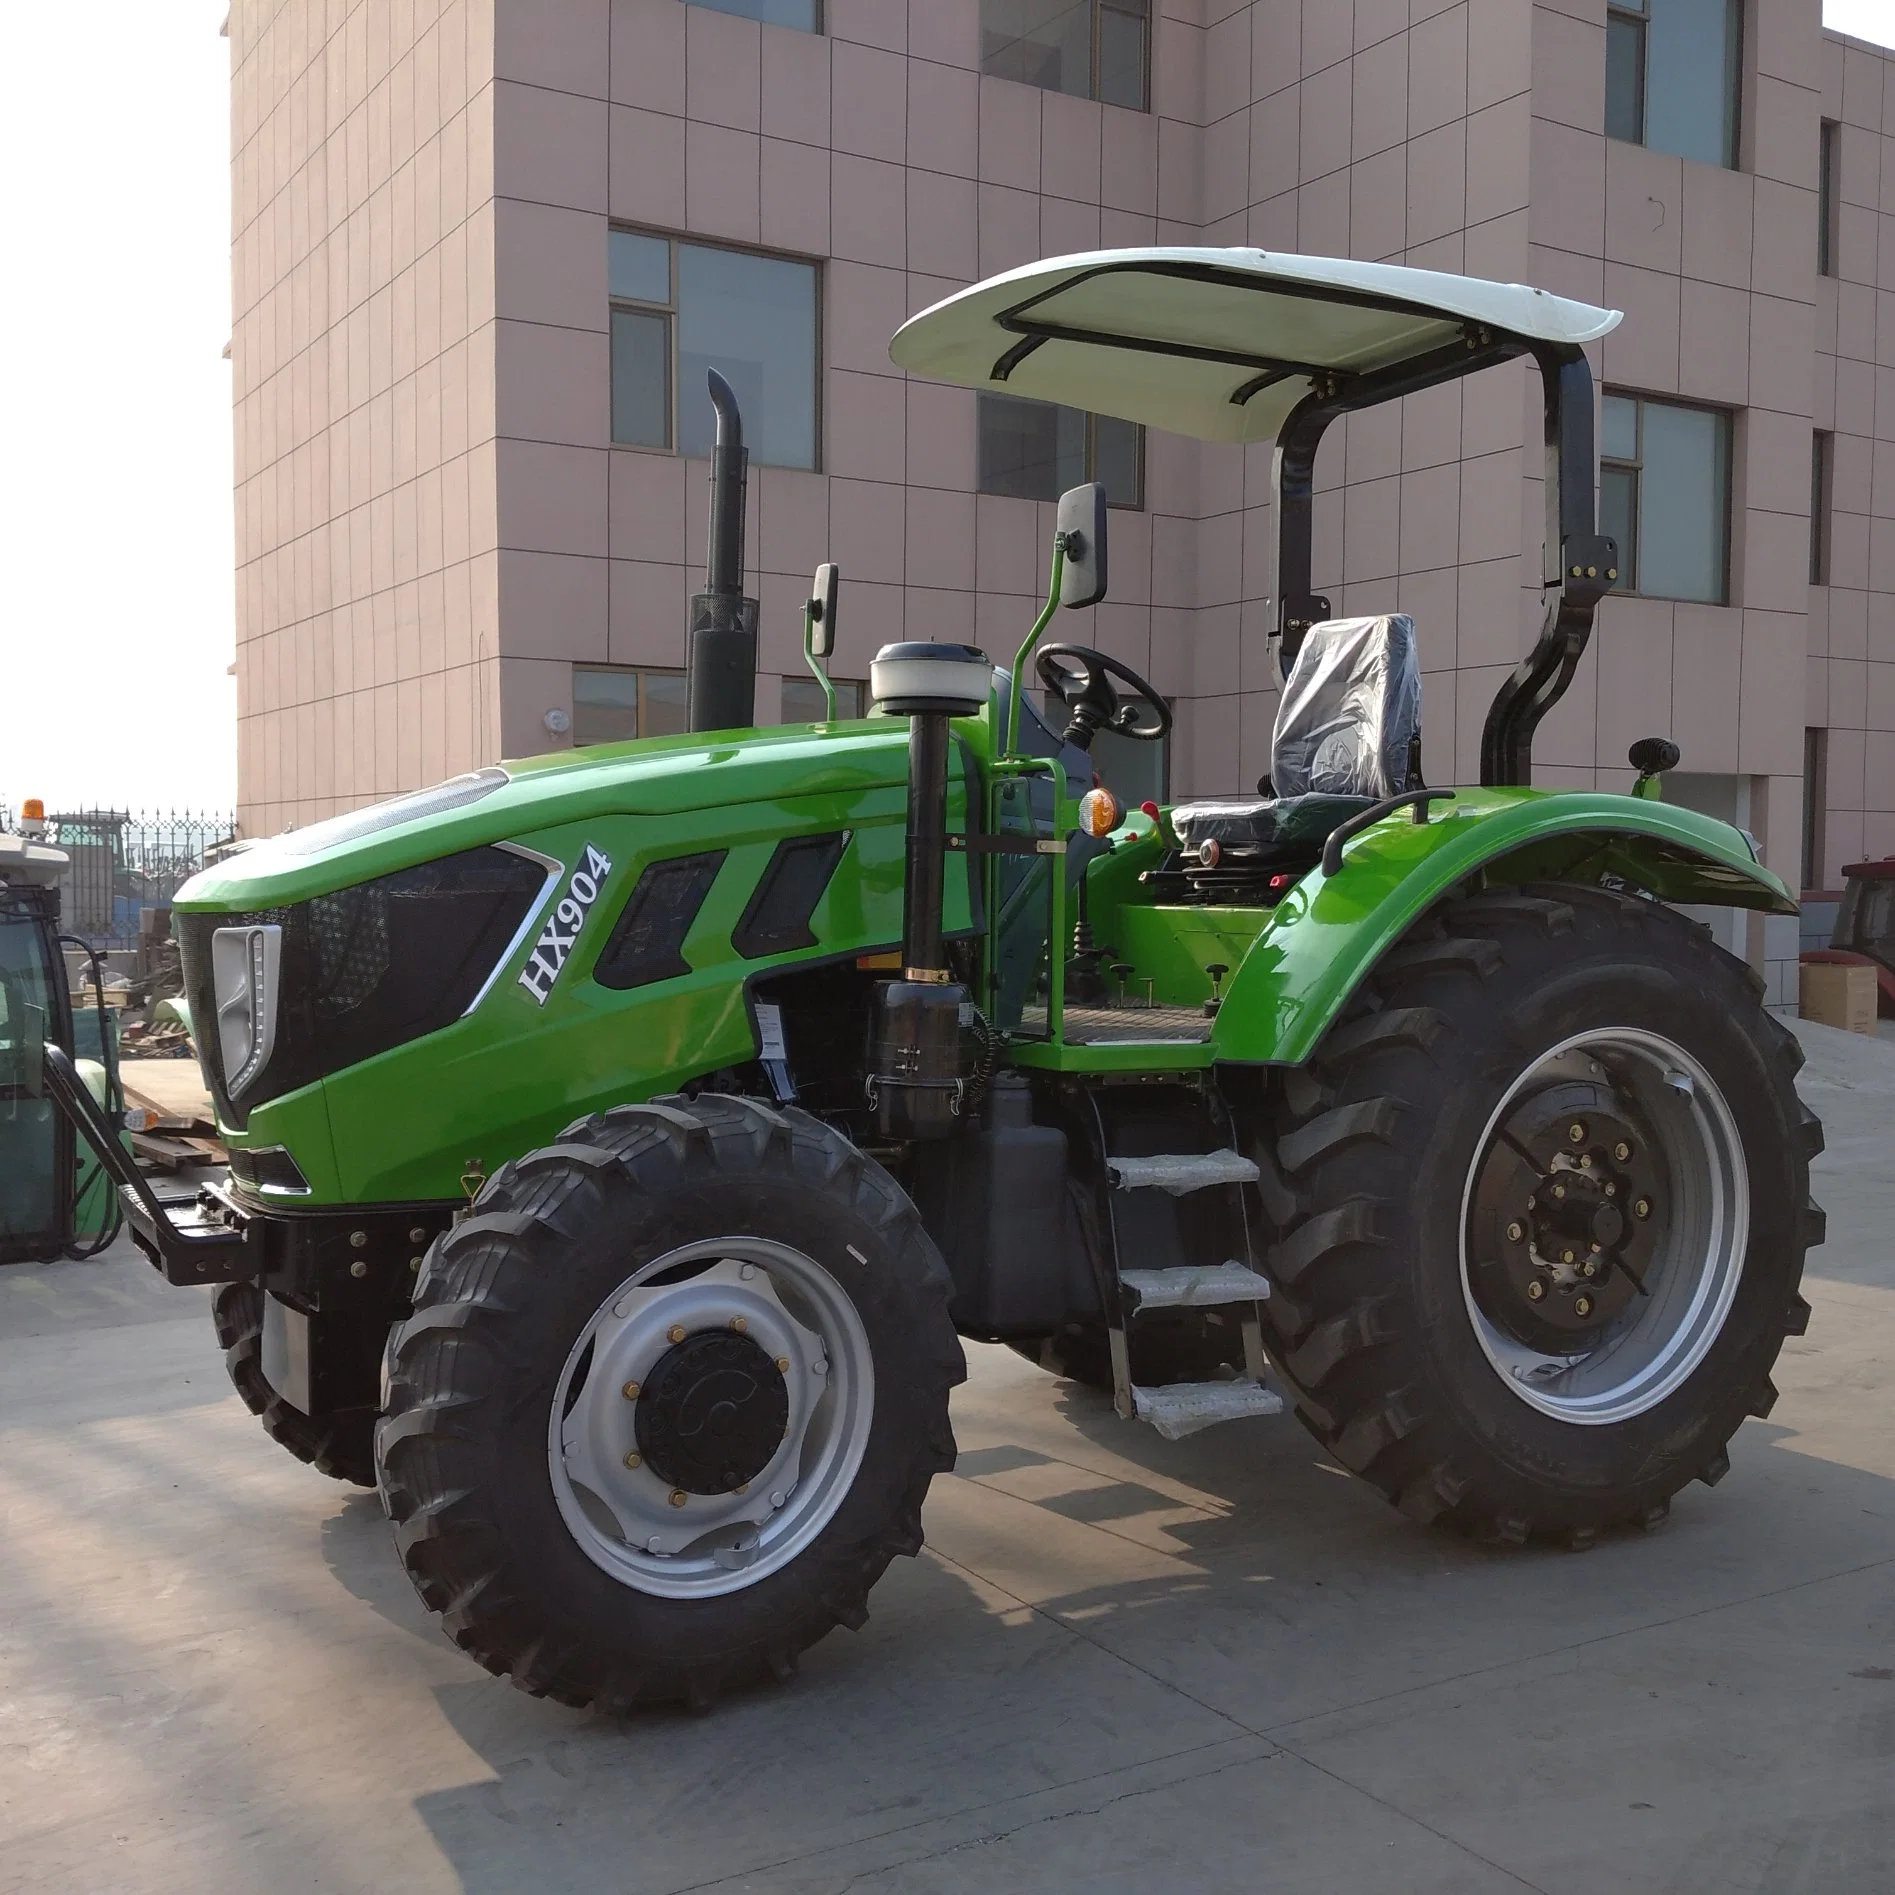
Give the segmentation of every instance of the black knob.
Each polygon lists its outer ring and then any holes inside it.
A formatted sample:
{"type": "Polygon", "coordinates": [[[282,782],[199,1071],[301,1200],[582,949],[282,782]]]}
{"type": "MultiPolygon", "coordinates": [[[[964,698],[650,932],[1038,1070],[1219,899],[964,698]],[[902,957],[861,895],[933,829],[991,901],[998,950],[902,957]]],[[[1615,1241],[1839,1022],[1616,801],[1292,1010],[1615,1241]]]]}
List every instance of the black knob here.
{"type": "Polygon", "coordinates": [[[1676,744],[1667,739],[1648,737],[1633,743],[1628,751],[1628,762],[1644,776],[1658,775],[1676,768],[1680,760],[1681,752],[1676,744]]]}

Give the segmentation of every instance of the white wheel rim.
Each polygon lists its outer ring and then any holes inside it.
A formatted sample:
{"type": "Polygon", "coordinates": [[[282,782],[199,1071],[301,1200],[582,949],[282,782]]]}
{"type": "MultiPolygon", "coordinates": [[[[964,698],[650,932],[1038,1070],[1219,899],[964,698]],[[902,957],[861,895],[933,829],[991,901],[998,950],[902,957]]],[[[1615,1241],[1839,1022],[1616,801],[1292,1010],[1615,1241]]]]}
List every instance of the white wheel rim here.
{"type": "Polygon", "coordinates": [[[613,1578],[639,1592],[670,1598],[715,1597],[743,1590],[798,1558],[829,1523],[850,1490],[866,1449],[874,1408],[873,1362],[866,1332],[852,1301],[833,1276],[807,1254],[770,1240],[733,1236],[680,1247],[641,1267],[606,1297],[575,1339],[555,1387],[548,1424],[548,1466],[561,1517],[582,1551],[613,1578]],[[638,1454],[635,1395],[678,1337],[739,1328],[776,1362],[788,1395],[788,1416],[781,1443],[765,1467],[736,1492],[709,1494],[677,1490],[638,1454]]]}
{"type": "Polygon", "coordinates": [[[1721,1334],[1741,1278],[1749,1236],[1748,1176],[1739,1135],[1727,1102],[1700,1062],[1663,1036],[1634,1028],[1608,1028],[1576,1035],[1545,1052],[1510,1086],[1484,1127],[1464,1184],[1460,1220],[1460,1273],[1466,1312],[1482,1351],[1504,1386],[1523,1403],[1551,1417],[1578,1425],[1611,1425],[1647,1412],[1668,1398],[1694,1373],[1721,1334]],[[1492,1319],[1477,1296],[1472,1218],[1476,1189],[1504,1126],[1522,1101],[1546,1084],[1580,1075],[1607,1075],[1615,1093],[1631,1102],[1651,1127],[1673,1183],[1643,1294],[1590,1344],[1569,1354],[1550,1354],[1524,1343],[1492,1319]]]}

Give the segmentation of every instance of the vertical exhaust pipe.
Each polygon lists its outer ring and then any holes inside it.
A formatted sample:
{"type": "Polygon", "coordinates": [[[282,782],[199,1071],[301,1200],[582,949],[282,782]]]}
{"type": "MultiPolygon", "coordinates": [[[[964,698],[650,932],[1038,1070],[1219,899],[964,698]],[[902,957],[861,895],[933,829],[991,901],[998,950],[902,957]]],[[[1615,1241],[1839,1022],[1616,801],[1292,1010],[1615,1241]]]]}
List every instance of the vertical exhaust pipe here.
{"type": "Polygon", "coordinates": [[[901,977],[880,983],[875,1003],[866,1091],[879,1133],[897,1139],[936,1138],[952,1133],[959,1124],[968,1075],[961,1049],[961,1010],[971,997],[946,964],[943,922],[950,717],[975,715],[990,699],[993,667],[984,654],[969,646],[911,642],[883,647],[871,665],[871,692],[881,710],[910,717],[909,764],[901,977]]]}
{"type": "Polygon", "coordinates": [[[693,732],[745,728],[754,724],[758,609],[756,600],[743,596],[743,559],[748,459],[736,397],[726,379],[713,367],[706,378],[717,421],[712,461],[706,588],[692,599],[688,639],[687,680],[688,729],[693,732]]]}

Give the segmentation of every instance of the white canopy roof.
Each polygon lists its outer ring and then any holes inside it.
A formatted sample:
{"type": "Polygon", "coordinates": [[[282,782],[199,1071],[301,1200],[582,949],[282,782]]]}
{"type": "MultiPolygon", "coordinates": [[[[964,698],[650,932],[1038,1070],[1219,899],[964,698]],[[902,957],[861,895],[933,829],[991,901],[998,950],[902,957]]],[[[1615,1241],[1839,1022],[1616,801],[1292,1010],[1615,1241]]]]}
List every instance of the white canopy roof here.
{"type": "Polygon", "coordinates": [[[977,283],[909,319],[894,337],[889,351],[897,365],[920,375],[1078,407],[1217,441],[1267,441],[1324,370],[1344,375],[1399,365],[1463,340],[1473,330],[1574,346],[1607,334],[1622,316],[1533,288],[1392,265],[1237,248],[1162,247],[1100,251],[1043,260],[977,283]]]}

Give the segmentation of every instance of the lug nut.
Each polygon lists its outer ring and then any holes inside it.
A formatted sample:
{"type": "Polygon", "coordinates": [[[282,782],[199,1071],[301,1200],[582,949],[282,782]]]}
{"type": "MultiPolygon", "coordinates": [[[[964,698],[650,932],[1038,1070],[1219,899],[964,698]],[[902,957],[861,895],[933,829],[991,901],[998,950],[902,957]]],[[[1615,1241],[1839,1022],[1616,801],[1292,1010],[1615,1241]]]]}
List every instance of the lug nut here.
{"type": "Polygon", "coordinates": [[[410,1272],[418,1274],[422,1267],[423,1261],[422,1256],[413,1256],[409,1262],[410,1272]]]}
{"type": "Polygon", "coordinates": [[[775,1365],[779,1373],[787,1374],[791,1366],[790,1359],[786,1356],[780,1356],[775,1359],[775,1365]]]}
{"type": "Polygon", "coordinates": [[[673,1489],[668,1496],[670,1505],[675,1508],[681,1508],[686,1504],[688,1497],[685,1491],[681,1489],[673,1489]]]}
{"type": "Polygon", "coordinates": [[[1580,1274],[1587,1279],[1593,1278],[1597,1271],[1597,1264],[1589,1258],[1580,1265],[1580,1274]]]}
{"type": "Polygon", "coordinates": [[[675,1324],[667,1330],[667,1339],[674,1344],[682,1343],[686,1338],[687,1332],[684,1326],[675,1324]]]}
{"type": "Polygon", "coordinates": [[[1523,1240],[1524,1228],[1522,1224],[1516,1221],[1508,1224],[1506,1231],[1507,1239],[1511,1242],[1517,1243],[1523,1240]]]}
{"type": "Polygon", "coordinates": [[[642,1463],[642,1456],[637,1450],[627,1452],[624,1458],[624,1466],[629,1469],[637,1469],[642,1463]]]}
{"type": "Polygon", "coordinates": [[[1555,1184],[1552,1193],[1555,1199],[1563,1199],[1565,1195],[1565,1188],[1563,1184],[1555,1184]]]}
{"type": "Polygon", "coordinates": [[[1632,1147],[1629,1142],[1621,1140],[1613,1146],[1613,1157],[1620,1162],[1624,1162],[1630,1159],[1632,1155],[1632,1147]]]}
{"type": "Polygon", "coordinates": [[[1583,1143],[1586,1135],[1586,1128],[1582,1122],[1574,1121],[1568,1127],[1567,1136],[1570,1143],[1578,1145],[1583,1143]]]}
{"type": "Polygon", "coordinates": [[[639,1398],[641,1384],[636,1380],[628,1380],[623,1386],[622,1394],[627,1401],[634,1401],[639,1398]]]}
{"type": "Polygon", "coordinates": [[[741,1314],[730,1319],[729,1327],[734,1333],[743,1334],[747,1329],[747,1319],[741,1314]]]}
{"type": "Polygon", "coordinates": [[[1569,1248],[1561,1251],[1561,1260],[1563,1264],[1570,1265],[1575,1262],[1575,1252],[1569,1248]]]}
{"type": "Polygon", "coordinates": [[[1540,1279],[1534,1278],[1527,1283],[1526,1292],[1529,1299],[1536,1302],[1543,1299],[1545,1295],[1545,1285],[1540,1279]]]}
{"type": "Polygon", "coordinates": [[[1633,1207],[1634,1215],[1640,1219],[1644,1219],[1649,1216],[1651,1209],[1651,1204],[1648,1198],[1640,1197],[1634,1201],[1633,1207]]]}
{"type": "Polygon", "coordinates": [[[1604,1186],[1604,1194],[1608,1197],[1612,1197],[1616,1196],[1618,1187],[1616,1183],[1611,1181],[1607,1181],[1604,1186]]]}
{"type": "Polygon", "coordinates": [[[1592,1168],[1593,1163],[1593,1159],[1590,1153],[1580,1155],[1579,1165],[1582,1170],[1588,1170],[1592,1168]]]}
{"type": "Polygon", "coordinates": [[[1593,1305],[1589,1296],[1582,1294],[1575,1298],[1574,1307],[1575,1315],[1583,1319],[1591,1314],[1593,1305]]]}
{"type": "Polygon", "coordinates": [[[1529,1195],[1526,1200],[1526,1208],[1530,1211],[1536,1208],[1537,1201],[1535,1195],[1529,1195]]]}
{"type": "Polygon", "coordinates": [[[367,1273],[367,1265],[365,1261],[359,1258],[351,1262],[350,1269],[351,1277],[359,1279],[365,1277],[367,1273]]]}

